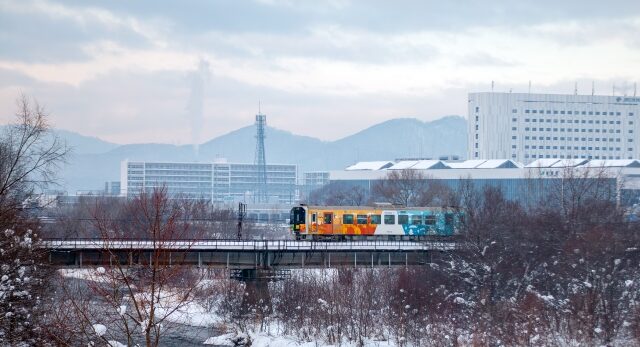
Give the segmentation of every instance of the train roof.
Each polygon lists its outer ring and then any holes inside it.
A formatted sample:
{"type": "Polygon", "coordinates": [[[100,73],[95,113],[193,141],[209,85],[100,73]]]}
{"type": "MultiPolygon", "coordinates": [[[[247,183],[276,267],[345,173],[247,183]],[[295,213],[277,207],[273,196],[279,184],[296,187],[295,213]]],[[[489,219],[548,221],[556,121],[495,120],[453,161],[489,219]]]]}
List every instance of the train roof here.
{"type": "Polygon", "coordinates": [[[325,210],[364,210],[368,209],[377,210],[388,210],[392,211],[399,210],[427,210],[425,209],[438,210],[453,209],[457,207],[451,206],[413,206],[406,207],[400,206],[330,206],[308,205],[302,206],[303,207],[307,207],[308,209],[325,210]]]}

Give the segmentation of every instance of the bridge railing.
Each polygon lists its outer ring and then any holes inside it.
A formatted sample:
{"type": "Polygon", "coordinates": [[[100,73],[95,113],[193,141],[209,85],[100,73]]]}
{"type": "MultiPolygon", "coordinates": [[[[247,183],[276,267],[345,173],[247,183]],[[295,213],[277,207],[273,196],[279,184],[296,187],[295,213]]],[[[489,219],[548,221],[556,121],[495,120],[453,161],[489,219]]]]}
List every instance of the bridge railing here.
{"type": "Polygon", "coordinates": [[[200,239],[184,240],[172,240],[154,241],[139,239],[104,240],[100,239],[47,239],[42,242],[42,247],[54,250],[110,249],[129,250],[151,250],[156,249],[179,250],[242,251],[356,251],[415,250],[453,250],[457,248],[457,244],[452,241],[359,241],[337,242],[280,240],[234,240],[216,239],[204,240],[200,239]]]}

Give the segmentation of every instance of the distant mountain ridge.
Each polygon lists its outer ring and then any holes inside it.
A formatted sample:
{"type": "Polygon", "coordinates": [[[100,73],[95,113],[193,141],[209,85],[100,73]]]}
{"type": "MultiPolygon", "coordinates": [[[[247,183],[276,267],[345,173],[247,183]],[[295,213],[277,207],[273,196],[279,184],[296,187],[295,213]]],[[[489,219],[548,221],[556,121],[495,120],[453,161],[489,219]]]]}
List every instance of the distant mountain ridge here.
{"type": "MultiPolygon", "coordinates": [[[[414,118],[397,118],[377,124],[351,135],[335,141],[324,141],[311,137],[298,135],[267,126],[265,143],[267,163],[297,164],[299,172],[336,170],[344,168],[358,161],[381,160],[390,160],[403,157],[436,157],[442,155],[457,155],[465,158],[467,149],[467,124],[465,118],[458,116],[447,116],[427,123],[414,118]]],[[[115,181],[120,179],[120,162],[124,160],[157,161],[175,161],[186,162],[193,161],[210,162],[222,157],[231,162],[253,162],[255,147],[255,126],[247,126],[215,138],[200,145],[196,155],[193,145],[175,145],[154,143],[118,145],[94,138],[63,130],[57,130],[58,134],[75,149],[61,175],[63,187],[73,194],[78,190],[101,189],[106,181],[115,181]]]]}

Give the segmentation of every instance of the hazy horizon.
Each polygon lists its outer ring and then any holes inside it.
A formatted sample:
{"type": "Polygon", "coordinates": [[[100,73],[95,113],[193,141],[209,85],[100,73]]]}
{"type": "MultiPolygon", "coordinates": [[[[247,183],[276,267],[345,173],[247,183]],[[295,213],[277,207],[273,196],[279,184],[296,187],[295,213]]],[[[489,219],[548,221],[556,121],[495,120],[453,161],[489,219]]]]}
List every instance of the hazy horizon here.
{"type": "Polygon", "coordinates": [[[640,79],[640,3],[632,1],[566,1],[477,2],[409,1],[398,3],[338,0],[319,3],[271,0],[201,3],[66,1],[0,1],[0,95],[0,124],[9,123],[15,110],[15,100],[21,92],[38,100],[52,116],[53,126],[114,143],[158,143],[181,144],[199,143],[252,124],[260,103],[269,125],[296,134],[332,141],[393,118],[415,118],[426,122],[449,115],[466,116],[467,92],[489,91],[494,80],[494,91],[526,92],[531,81],[531,92],[572,94],[576,81],[580,94],[590,94],[593,80],[597,94],[611,95],[614,83],[617,94],[632,93],[633,83],[640,79]]]}

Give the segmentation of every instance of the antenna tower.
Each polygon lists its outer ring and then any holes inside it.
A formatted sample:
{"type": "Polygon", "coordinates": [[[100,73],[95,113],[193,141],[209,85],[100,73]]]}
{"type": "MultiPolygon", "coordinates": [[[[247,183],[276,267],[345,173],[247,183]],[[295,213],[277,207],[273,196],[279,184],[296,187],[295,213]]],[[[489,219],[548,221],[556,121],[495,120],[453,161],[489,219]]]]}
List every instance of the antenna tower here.
{"type": "Polygon", "coordinates": [[[257,175],[256,186],[254,194],[254,199],[256,203],[263,203],[267,202],[267,178],[266,169],[265,148],[264,141],[265,137],[266,115],[261,114],[259,109],[259,112],[256,116],[255,121],[257,133],[256,134],[256,147],[254,163],[257,167],[257,175]]]}

